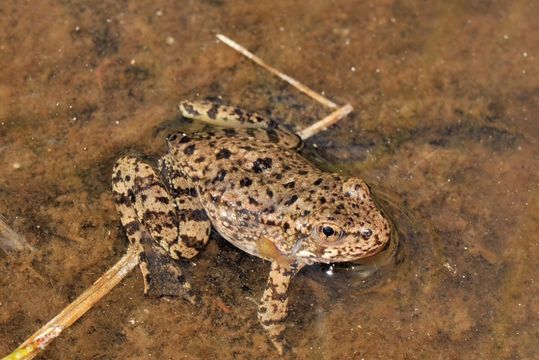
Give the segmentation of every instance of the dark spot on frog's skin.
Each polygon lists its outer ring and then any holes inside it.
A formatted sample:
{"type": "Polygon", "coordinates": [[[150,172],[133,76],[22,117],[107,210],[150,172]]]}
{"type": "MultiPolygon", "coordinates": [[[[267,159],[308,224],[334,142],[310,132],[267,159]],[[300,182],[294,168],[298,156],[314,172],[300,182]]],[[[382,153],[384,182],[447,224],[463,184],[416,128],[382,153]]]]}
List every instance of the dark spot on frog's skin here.
{"type": "Polygon", "coordinates": [[[266,188],[266,193],[269,198],[273,198],[273,192],[268,188],[267,190],[266,188]]]}
{"type": "Polygon", "coordinates": [[[302,214],[303,217],[309,216],[308,215],[312,212],[308,210],[304,210],[302,214]]]}
{"type": "Polygon", "coordinates": [[[339,210],[344,210],[344,205],[342,204],[338,204],[336,208],[339,210]]]}
{"type": "Polygon", "coordinates": [[[277,143],[279,140],[279,136],[277,132],[275,130],[271,129],[267,129],[266,132],[267,135],[269,140],[274,143],[277,143]]]}
{"type": "Polygon", "coordinates": [[[238,134],[237,133],[234,129],[228,128],[227,128],[223,130],[223,132],[226,136],[231,137],[233,137],[238,134]]]}
{"type": "Polygon", "coordinates": [[[170,222],[167,222],[163,223],[163,226],[169,229],[177,228],[176,227],[176,225],[170,222]]]}
{"type": "Polygon", "coordinates": [[[193,144],[190,145],[186,147],[185,146],[184,153],[186,155],[191,155],[193,154],[195,149],[195,145],[193,144]]]}
{"type": "Polygon", "coordinates": [[[299,170],[298,173],[300,175],[307,175],[308,173],[308,171],[304,170],[299,170]]]}
{"type": "Polygon", "coordinates": [[[149,220],[156,219],[165,214],[166,213],[156,211],[146,210],[143,214],[143,220],[149,220]]]}
{"type": "Polygon", "coordinates": [[[188,188],[178,189],[177,193],[179,197],[180,196],[186,196],[195,197],[198,195],[197,192],[196,188],[192,187],[188,188]]]}
{"type": "Polygon", "coordinates": [[[233,113],[235,115],[241,120],[243,120],[242,117],[243,119],[243,114],[242,110],[238,108],[234,108],[233,113]]]}
{"type": "Polygon", "coordinates": [[[267,220],[266,223],[266,225],[272,226],[276,225],[275,221],[271,220],[267,220]]]}
{"type": "Polygon", "coordinates": [[[222,149],[216,154],[216,158],[217,160],[224,159],[228,159],[231,155],[231,154],[230,150],[226,149],[222,149]]]}
{"type": "Polygon", "coordinates": [[[205,157],[203,156],[201,156],[197,158],[193,161],[196,163],[199,163],[204,161],[205,159],[205,157]]]}
{"type": "Polygon", "coordinates": [[[140,228],[140,223],[137,221],[132,221],[125,226],[126,232],[128,235],[132,235],[137,232],[140,228]]]}
{"type": "Polygon", "coordinates": [[[172,134],[171,136],[170,134],[166,140],[170,142],[172,142],[176,140],[177,138],[177,134],[172,134]]]}
{"type": "Polygon", "coordinates": [[[130,181],[131,179],[132,178],[128,175],[125,176],[125,181],[130,181]]]}
{"type": "Polygon", "coordinates": [[[248,198],[249,204],[255,205],[259,205],[259,202],[255,199],[249,196],[248,198]]]}
{"type": "Polygon", "coordinates": [[[322,178],[318,178],[313,184],[313,185],[317,186],[321,184],[323,180],[322,178]]]}
{"type": "Polygon", "coordinates": [[[287,222],[286,221],[283,225],[283,228],[285,232],[290,228],[290,224],[287,222]]]}
{"type": "Polygon", "coordinates": [[[286,183],[284,185],[285,188],[290,189],[294,188],[295,186],[295,182],[293,181],[286,183]]]}
{"type": "Polygon", "coordinates": [[[156,197],[155,200],[160,203],[163,204],[169,204],[170,200],[168,197],[161,196],[163,197],[156,197]]]}
{"type": "Polygon", "coordinates": [[[147,195],[145,194],[141,194],[141,199],[143,202],[147,200],[147,195]]]}
{"type": "Polygon", "coordinates": [[[219,171],[216,176],[213,180],[212,183],[214,183],[218,181],[223,181],[227,173],[226,170],[222,170],[224,169],[220,170],[219,171]]]}
{"type": "Polygon", "coordinates": [[[183,106],[186,111],[190,114],[194,116],[199,116],[200,114],[192,105],[185,103],[184,102],[183,106]]]}
{"type": "Polygon", "coordinates": [[[273,206],[268,207],[270,208],[265,209],[265,212],[270,214],[275,212],[275,207],[273,206]]]}
{"type": "Polygon", "coordinates": [[[190,220],[199,222],[200,221],[204,221],[209,220],[205,211],[200,209],[192,209],[184,212],[186,220],[190,220]]]}
{"type": "Polygon", "coordinates": [[[219,105],[215,104],[213,104],[211,108],[207,111],[207,114],[210,119],[216,119],[217,114],[219,109],[219,105]]]}
{"type": "Polygon", "coordinates": [[[240,186],[243,187],[248,187],[252,184],[252,180],[249,178],[244,178],[240,180],[240,186]]]}
{"type": "Polygon", "coordinates": [[[256,173],[260,173],[263,171],[272,167],[272,158],[266,157],[264,158],[259,158],[253,163],[252,170],[256,173]]]}
{"type": "MultiPolygon", "coordinates": [[[[268,128],[273,129],[275,129],[279,127],[279,123],[276,121],[272,119],[271,119],[267,121],[268,127],[268,128]]],[[[257,115],[256,119],[259,122],[265,121],[264,120],[262,117],[258,116],[257,115]]]]}
{"type": "Polygon", "coordinates": [[[191,138],[190,137],[186,135],[182,135],[182,137],[179,141],[179,143],[183,144],[187,143],[191,141],[191,138]]]}
{"type": "Polygon", "coordinates": [[[326,202],[326,198],[322,196],[322,197],[319,198],[320,205],[321,204],[325,204],[326,202]]]}
{"type": "Polygon", "coordinates": [[[129,193],[127,194],[116,194],[116,201],[120,204],[131,206],[133,202],[134,204],[135,198],[135,197],[134,193],[129,193]]]}
{"type": "Polygon", "coordinates": [[[289,206],[296,202],[296,201],[298,198],[298,196],[297,195],[293,195],[290,199],[285,202],[284,205],[289,206]]]}

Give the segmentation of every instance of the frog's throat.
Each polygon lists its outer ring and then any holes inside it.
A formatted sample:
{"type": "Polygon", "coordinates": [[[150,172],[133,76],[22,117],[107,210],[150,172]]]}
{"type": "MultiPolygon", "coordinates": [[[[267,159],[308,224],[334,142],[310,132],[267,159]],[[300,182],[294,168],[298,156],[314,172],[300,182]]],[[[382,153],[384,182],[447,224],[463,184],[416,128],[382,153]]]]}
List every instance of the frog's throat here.
{"type": "Polygon", "coordinates": [[[290,258],[292,259],[296,257],[297,252],[299,251],[303,241],[306,237],[299,237],[296,241],[294,245],[291,250],[289,257],[290,258]]]}

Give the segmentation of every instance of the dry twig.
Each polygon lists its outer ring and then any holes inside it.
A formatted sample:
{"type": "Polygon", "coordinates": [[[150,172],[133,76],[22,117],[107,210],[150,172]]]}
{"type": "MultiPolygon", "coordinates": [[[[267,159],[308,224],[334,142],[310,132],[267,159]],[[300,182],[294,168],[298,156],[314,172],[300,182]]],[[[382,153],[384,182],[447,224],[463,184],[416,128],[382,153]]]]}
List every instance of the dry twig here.
{"type": "Polygon", "coordinates": [[[349,104],[346,104],[335,111],[323,119],[298,132],[298,134],[303,141],[318,133],[324,130],[344,117],[348,114],[353,111],[353,107],[349,104]]]}
{"type": "Polygon", "coordinates": [[[13,352],[2,360],[28,360],[33,358],[39,354],[45,347],[48,343],[58,336],[63,330],[71,325],[85,313],[98,301],[115,287],[139,262],[138,255],[134,248],[128,248],[127,253],[111,268],[104,274],[89,288],[85,291],[74,301],[66,307],[55,317],[37,331],[13,352]]]}
{"type": "Polygon", "coordinates": [[[267,64],[261,59],[234,41],[222,34],[217,34],[216,37],[230,47],[239,52],[248,58],[262,67],[290,84],[295,87],[302,92],[306,94],[322,104],[330,108],[336,108],[339,106],[322,95],[312,90],[306,86],[296,80],[285,74],[281,72],[275,68],[267,64]]]}

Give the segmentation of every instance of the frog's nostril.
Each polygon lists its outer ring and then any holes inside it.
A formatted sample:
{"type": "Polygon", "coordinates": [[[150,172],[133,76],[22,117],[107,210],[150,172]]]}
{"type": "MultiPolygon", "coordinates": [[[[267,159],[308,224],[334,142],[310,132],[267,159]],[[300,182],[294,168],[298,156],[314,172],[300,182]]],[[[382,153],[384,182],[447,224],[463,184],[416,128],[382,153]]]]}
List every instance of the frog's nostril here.
{"type": "Polygon", "coordinates": [[[372,235],[372,230],[370,229],[364,229],[360,231],[362,238],[366,240],[370,238],[372,235]]]}

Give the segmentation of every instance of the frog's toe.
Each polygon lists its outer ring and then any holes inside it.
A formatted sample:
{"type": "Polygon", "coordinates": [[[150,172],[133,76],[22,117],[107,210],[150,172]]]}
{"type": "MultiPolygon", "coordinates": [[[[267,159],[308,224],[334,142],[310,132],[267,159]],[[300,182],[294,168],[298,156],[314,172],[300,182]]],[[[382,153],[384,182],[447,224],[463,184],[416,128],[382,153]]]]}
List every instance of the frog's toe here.
{"type": "Polygon", "coordinates": [[[284,336],[281,333],[281,335],[273,337],[271,337],[271,341],[274,347],[277,351],[280,356],[282,356],[285,352],[289,352],[291,348],[289,343],[285,340],[284,336]]]}

